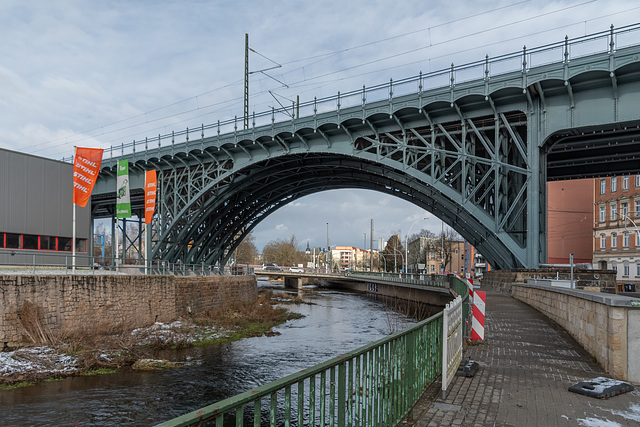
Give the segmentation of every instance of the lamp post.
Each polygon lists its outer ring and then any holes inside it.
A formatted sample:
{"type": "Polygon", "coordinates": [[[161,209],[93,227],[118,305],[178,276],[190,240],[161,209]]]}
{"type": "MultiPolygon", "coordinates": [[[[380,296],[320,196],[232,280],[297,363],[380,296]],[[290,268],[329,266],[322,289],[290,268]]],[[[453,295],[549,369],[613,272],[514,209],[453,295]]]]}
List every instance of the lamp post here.
{"type": "Polygon", "coordinates": [[[362,270],[365,271],[366,271],[365,257],[366,253],[366,232],[364,232],[364,243],[362,257],[362,270]]]}
{"type": "Polygon", "coordinates": [[[386,272],[386,259],[384,253],[380,252],[377,254],[380,256],[382,256],[384,264],[384,269],[382,273],[382,277],[384,277],[384,272],[386,272]]]}
{"type": "Polygon", "coordinates": [[[326,225],[327,231],[327,246],[328,250],[330,248],[329,233],[329,224],[327,221],[326,225]]]}
{"type": "MultiPolygon", "coordinates": [[[[394,252],[394,258],[396,257],[396,254],[400,254],[401,258],[401,268],[403,263],[404,265],[404,255],[401,250],[400,250],[393,248],[394,252]]],[[[394,268],[396,271],[393,272],[397,272],[397,262],[394,259],[394,268]]]]}
{"type": "Polygon", "coordinates": [[[423,217],[425,218],[420,218],[414,221],[412,225],[410,226],[409,231],[406,235],[405,238],[405,268],[404,270],[406,275],[408,272],[408,238],[411,232],[412,227],[419,221],[422,220],[427,220],[427,217],[423,217]]]}

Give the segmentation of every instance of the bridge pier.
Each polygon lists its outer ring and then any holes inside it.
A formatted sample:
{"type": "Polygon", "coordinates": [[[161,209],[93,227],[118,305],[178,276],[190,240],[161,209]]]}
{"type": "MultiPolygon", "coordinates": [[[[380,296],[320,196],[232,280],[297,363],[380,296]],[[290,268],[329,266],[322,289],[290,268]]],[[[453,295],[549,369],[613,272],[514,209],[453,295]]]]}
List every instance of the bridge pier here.
{"type": "Polygon", "coordinates": [[[284,278],[284,284],[285,288],[298,289],[302,289],[303,282],[302,278],[298,277],[288,277],[288,276],[284,278]]]}

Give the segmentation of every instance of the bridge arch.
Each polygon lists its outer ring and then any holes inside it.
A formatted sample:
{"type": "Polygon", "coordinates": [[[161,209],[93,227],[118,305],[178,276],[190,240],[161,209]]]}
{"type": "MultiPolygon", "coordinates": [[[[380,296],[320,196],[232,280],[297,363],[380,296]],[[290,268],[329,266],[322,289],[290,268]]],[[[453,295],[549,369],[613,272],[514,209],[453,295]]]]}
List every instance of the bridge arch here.
{"type": "MultiPolygon", "coordinates": [[[[525,160],[505,136],[508,132],[499,128],[502,121],[491,115],[463,122],[454,122],[432,127],[425,126],[362,136],[355,139],[327,137],[330,132],[341,132],[337,124],[326,124],[315,132],[310,129],[302,130],[306,144],[286,144],[293,136],[279,133],[273,139],[241,140],[236,144],[222,145],[219,149],[228,153],[245,144],[243,151],[254,151],[240,167],[238,160],[188,198],[179,211],[173,213],[172,222],[160,228],[164,231],[155,250],[163,259],[193,263],[225,262],[243,237],[270,213],[294,200],[320,191],[349,188],[369,189],[397,196],[435,214],[481,250],[494,265],[509,268],[525,265],[525,242],[522,236],[526,228],[523,212],[524,191],[507,184],[507,180],[524,183],[526,173],[525,160]],[[255,149],[255,145],[271,144],[275,141],[281,146],[278,150],[255,149]],[[469,139],[486,138],[484,144],[470,144],[469,139]],[[476,129],[474,134],[464,132],[468,125],[476,129]],[[510,214],[514,219],[507,221],[510,214]]],[[[522,112],[515,111],[502,116],[506,124],[513,122],[513,133],[523,132],[527,120],[522,112]]]]}

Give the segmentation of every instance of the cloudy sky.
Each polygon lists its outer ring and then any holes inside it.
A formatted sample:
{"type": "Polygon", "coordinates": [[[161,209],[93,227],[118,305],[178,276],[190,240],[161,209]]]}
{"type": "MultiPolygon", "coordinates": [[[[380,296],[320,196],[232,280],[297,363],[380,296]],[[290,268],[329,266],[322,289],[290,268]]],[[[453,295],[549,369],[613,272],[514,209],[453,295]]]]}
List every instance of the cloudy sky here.
{"type": "MultiPolygon", "coordinates": [[[[262,112],[299,97],[302,102],[381,83],[447,68],[452,63],[461,64],[521,50],[523,46],[534,47],[601,31],[640,22],[640,4],[635,0],[548,1],[534,0],[382,1],[378,0],[306,1],[281,0],[211,1],[180,0],[51,1],[3,0],[0,6],[0,147],[57,159],[72,155],[73,145],[104,148],[242,115],[245,32],[249,34],[250,56],[250,111],[262,112]]],[[[331,244],[362,246],[369,239],[370,219],[375,220],[374,240],[400,231],[402,238],[416,220],[412,233],[424,228],[439,231],[442,223],[431,214],[396,198],[367,191],[343,190],[316,194],[296,201],[265,219],[254,231],[259,250],[272,239],[296,236],[303,246],[326,246],[327,222],[331,244]]]]}

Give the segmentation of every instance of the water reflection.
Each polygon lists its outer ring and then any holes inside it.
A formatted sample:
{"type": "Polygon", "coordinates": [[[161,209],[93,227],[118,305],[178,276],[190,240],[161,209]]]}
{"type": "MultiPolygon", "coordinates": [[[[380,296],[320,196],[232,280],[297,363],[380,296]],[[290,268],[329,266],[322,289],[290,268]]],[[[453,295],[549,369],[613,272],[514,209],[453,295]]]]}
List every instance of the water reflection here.
{"type": "MultiPolygon", "coordinates": [[[[149,425],[172,418],[309,367],[374,341],[413,321],[395,312],[392,307],[380,301],[356,294],[327,290],[308,289],[301,292],[302,301],[310,304],[289,305],[291,310],[304,314],[304,318],[291,321],[276,328],[281,335],[270,337],[255,337],[236,342],[176,351],[165,351],[157,356],[171,360],[188,360],[184,368],[153,373],[123,370],[115,374],[90,377],[76,377],[25,388],[0,392],[0,404],[2,425],[149,425]]],[[[279,292],[285,292],[281,285],[273,282],[259,281],[260,288],[272,288],[279,292]]]]}

